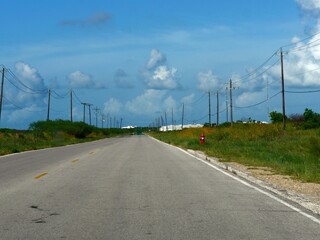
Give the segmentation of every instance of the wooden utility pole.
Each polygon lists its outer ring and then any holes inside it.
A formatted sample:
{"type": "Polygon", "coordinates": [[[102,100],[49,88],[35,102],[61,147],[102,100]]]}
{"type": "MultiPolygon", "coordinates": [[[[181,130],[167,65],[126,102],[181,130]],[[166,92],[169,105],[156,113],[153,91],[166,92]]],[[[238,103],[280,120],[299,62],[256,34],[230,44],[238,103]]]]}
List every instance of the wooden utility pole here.
{"type": "Polygon", "coordinates": [[[85,124],[85,111],[86,103],[81,103],[83,106],[84,107],[83,112],[83,121],[85,124]]]}
{"type": "Polygon", "coordinates": [[[172,110],[172,129],[171,129],[173,132],[174,128],[174,126],[173,128],[174,124],[174,120],[173,111],[173,107],[172,110]]]}
{"type": "Polygon", "coordinates": [[[105,116],[102,112],[101,117],[102,115],[101,121],[101,125],[103,130],[104,125],[105,117],[105,116]]]}
{"type": "Polygon", "coordinates": [[[166,111],[165,113],[165,119],[166,131],[168,131],[167,118],[166,111]]]}
{"type": "Polygon", "coordinates": [[[87,104],[89,107],[89,123],[91,126],[91,108],[92,104],[87,104]]]}
{"type": "Polygon", "coordinates": [[[208,102],[209,100],[208,107],[209,108],[208,111],[209,123],[209,127],[211,127],[211,101],[210,94],[211,94],[209,90],[208,95],[208,102]]]}
{"type": "Polygon", "coordinates": [[[282,48],[280,48],[280,52],[281,68],[281,73],[282,89],[282,107],[283,123],[283,130],[287,129],[286,128],[286,123],[285,106],[285,94],[284,77],[283,60],[283,53],[282,48]]]}
{"type": "Polygon", "coordinates": [[[97,108],[93,109],[95,111],[96,119],[96,127],[98,127],[98,114],[100,109],[96,107],[97,108]]]}
{"type": "Polygon", "coordinates": [[[121,117],[120,122],[120,130],[122,127],[123,117],[122,119],[121,117]]]}
{"type": "Polygon", "coordinates": [[[226,122],[228,122],[228,110],[229,112],[228,107],[228,88],[226,85],[226,122]]]}
{"type": "Polygon", "coordinates": [[[70,120],[72,124],[73,120],[73,110],[72,107],[73,109],[72,95],[72,88],[70,91],[70,120]]]}
{"type": "Polygon", "coordinates": [[[2,106],[3,98],[3,94],[4,82],[4,78],[5,68],[3,64],[2,67],[2,75],[1,88],[0,103],[0,121],[1,119],[2,106]]]}
{"type": "Polygon", "coordinates": [[[233,126],[233,112],[232,97],[232,79],[230,79],[230,116],[231,126],[233,126]]]}
{"type": "Polygon", "coordinates": [[[220,125],[219,124],[219,93],[217,90],[216,97],[217,97],[216,100],[217,103],[216,108],[217,109],[216,116],[217,114],[216,126],[220,125]]]}
{"type": "Polygon", "coordinates": [[[51,120],[50,119],[50,101],[51,95],[51,91],[49,88],[48,93],[48,101],[47,116],[47,121],[51,120]]]}
{"type": "Polygon", "coordinates": [[[184,121],[184,104],[183,102],[182,111],[182,125],[181,129],[183,129],[184,121]]]}

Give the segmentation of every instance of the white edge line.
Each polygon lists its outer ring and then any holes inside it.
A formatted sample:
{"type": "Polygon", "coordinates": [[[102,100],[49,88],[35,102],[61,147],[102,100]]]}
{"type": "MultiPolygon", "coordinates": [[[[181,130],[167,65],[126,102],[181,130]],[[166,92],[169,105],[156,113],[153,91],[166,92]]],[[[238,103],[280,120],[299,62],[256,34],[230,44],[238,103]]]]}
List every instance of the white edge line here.
{"type": "Polygon", "coordinates": [[[269,197],[299,213],[304,216],[313,221],[319,224],[320,224],[320,220],[317,218],[309,214],[290,204],[271,194],[257,187],[256,187],[249,183],[240,179],[221,169],[217,167],[210,163],[209,163],[198,157],[193,155],[185,150],[179,147],[168,144],[152,137],[150,137],[157,141],[161,143],[165,144],[178,149],[179,150],[192,157],[203,163],[216,170],[247,186],[269,197]]]}

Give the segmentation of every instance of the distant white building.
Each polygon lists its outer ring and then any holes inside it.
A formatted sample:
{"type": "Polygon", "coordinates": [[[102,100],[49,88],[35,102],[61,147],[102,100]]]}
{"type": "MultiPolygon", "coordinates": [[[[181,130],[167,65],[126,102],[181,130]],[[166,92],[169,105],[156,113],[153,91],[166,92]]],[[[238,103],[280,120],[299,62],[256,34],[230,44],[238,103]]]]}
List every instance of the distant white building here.
{"type": "Polygon", "coordinates": [[[122,129],[133,129],[137,127],[134,126],[124,126],[126,127],[122,127],[122,129]]]}
{"type": "MultiPolygon", "coordinates": [[[[167,131],[182,130],[182,126],[181,124],[179,125],[169,125],[160,127],[159,130],[160,131],[166,132],[167,131]]],[[[185,124],[187,125],[183,125],[184,130],[186,128],[202,128],[203,126],[203,124],[185,124]]]]}

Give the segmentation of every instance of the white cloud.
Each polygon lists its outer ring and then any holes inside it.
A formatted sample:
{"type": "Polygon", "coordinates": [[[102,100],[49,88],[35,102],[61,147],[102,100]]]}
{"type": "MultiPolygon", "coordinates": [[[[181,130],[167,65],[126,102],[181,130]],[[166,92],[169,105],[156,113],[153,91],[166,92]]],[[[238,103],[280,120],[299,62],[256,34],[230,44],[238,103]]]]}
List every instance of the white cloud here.
{"type": "Polygon", "coordinates": [[[181,101],[183,103],[187,105],[193,103],[194,101],[195,94],[193,93],[189,95],[182,98],[181,101]]]}
{"type": "Polygon", "coordinates": [[[211,70],[210,69],[207,73],[203,73],[203,72],[198,73],[198,88],[202,91],[211,91],[218,87],[218,77],[214,75],[213,74],[211,70]]]}
{"type": "Polygon", "coordinates": [[[266,99],[267,99],[267,95],[261,92],[243,92],[243,93],[239,95],[236,99],[235,104],[236,102],[236,106],[240,107],[244,107],[249,106],[258,102],[260,102],[266,99]]]}
{"type": "Polygon", "coordinates": [[[44,110],[35,104],[33,104],[29,106],[24,108],[25,109],[20,109],[12,111],[10,111],[7,118],[7,122],[8,122],[11,124],[15,124],[25,122],[26,120],[30,120],[30,118],[33,118],[33,121],[35,120],[34,118],[36,118],[36,120],[43,120],[44,116],[38,114],[39,113],[43,111],[44,110]],[[36,112],[37,114],[35,114],[36,112]]]}
{"type": "Polygon", "coordinates": [[[14,73],[16,77],[14,77],[10,74],[6,74],[11,83],[14,83],[6,86],[4,96],[6,98],[11,102],[21,108],[28,107],[32,104],[43,105],[43,100],[47,93],[47,88],[44,83],[44,81],[37,69],[33,68],[29,64],[22,62],[17,62],[15,65],[15,69],[14,73]]]}
{"type": "Polygon", "coordinates": [[[99,84],[93,81],[91,76],[82,72],[78,70],[74,72],[73,72],[68,75],[69,83],[71,88],[88,88],[92,89],[95,88],[97,89],[104,88],[106,87],[101,84],[99,84]]]}
{"type": "Polygon", "coordinates": [[[113,115],[118,114],[122,111],[123,105],[120,101],[114,98],[110,98],[107,102],[104,103],[104,112],[106,112],[113,115]]]}
{"type": "Polygon", "coordinates": [[[162,53],[155,49],[152,49],[151,52],[150,56],[143,74],[145,79],[145,83],[148,88],[153,89],[176,89],[180,87],[180,86],[177,80],[177,69],[168,67],[166,60],[166,58],[162,53]]]}
{"type": "Polygon", "coordinates": [[[176,78],[176,74],[177,70],[174,68],[170,69],[166,66],[160,66],[156,68],[153,73],[152,76],[149,77],[146,82],[147,87],[154,89],[175,89],[179,86],[175,78],[176,78]]]}
{"type": "Polygon", "coordinates": [[[170,96],[165,99],[164,100],[164,104],[163,104],[166,111],[170,112],[172,109],[176,109],[176,104],[177,106],[176,100],[171,96],[170,96]]]}
{"type": "Polygon", "coordinates": [[[156,49],[152,49],[150,55],[150,57],[147,64],[147,69],[151,70],[160,65],[165,64],[167,60],[166,61],[166,56],[162,53],[160,52],[156,49]]]}
{"type": "Polygon", "coordinates": [[[313,11],[317,9],[318,11],[320,8],[320,1],[318,0],[296,0],[296,1],[300,7],[304,10],[311,11],[313,11]]]}
{"type": "Polygon", "coordinates": [[[162,90],[148,89],[149,90],[145,90],[143,94],[126,103],[126,108],[129,112],[140,115],[152,115],[157,112],[161,112],[163,109],[163,100],[165,96],[166,92],[166,91],[162,90]]]}

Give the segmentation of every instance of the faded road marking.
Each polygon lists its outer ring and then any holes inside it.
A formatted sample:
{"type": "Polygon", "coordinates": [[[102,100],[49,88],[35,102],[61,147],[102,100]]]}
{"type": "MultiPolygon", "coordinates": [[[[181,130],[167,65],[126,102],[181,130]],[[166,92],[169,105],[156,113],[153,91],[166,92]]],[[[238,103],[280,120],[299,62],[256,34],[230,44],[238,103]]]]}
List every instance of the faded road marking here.
{"type": "Polygon", "coordinates": [[[76,160],[72,160],[72,163],[75,163],[79,161],[79,159],[74,159],[76,160]]]}
{"type": "Polygon", "coordinates": [[[48,174],[48,172],[45,172],[41,174],[34,177],[35,179],[39,179],[44,176],[48,174]]]}

